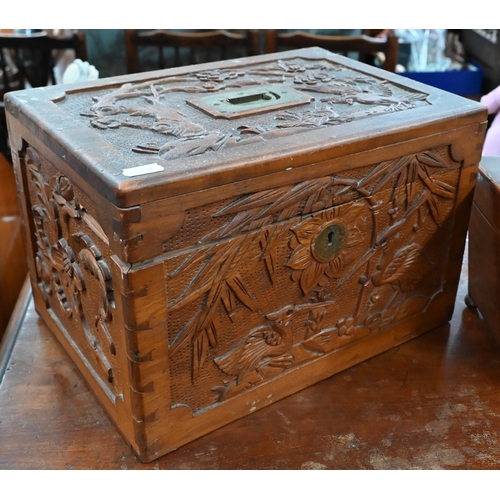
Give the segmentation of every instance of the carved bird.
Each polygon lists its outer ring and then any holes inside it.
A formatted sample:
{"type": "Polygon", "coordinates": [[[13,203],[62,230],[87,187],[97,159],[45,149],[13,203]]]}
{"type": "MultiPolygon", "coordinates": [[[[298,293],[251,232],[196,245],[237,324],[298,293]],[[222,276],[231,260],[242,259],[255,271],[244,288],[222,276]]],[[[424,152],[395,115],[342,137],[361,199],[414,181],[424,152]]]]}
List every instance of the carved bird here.
{"type": "Polygon", "coordinates": [[[413,243],[394,252],[388,252],[377,267],[377,271],[372,275],[372,283],[377,287],[387,284],[396,290],[406,293],[414,289],[420,280],[429,272],[430,268],[429,264],[423,256],[423,249],[419,244],[413,243]]]}
{"type": "Polygon", "coordinates": [[[246,375],[254,371],[259,373],[262,368],[268,366],[281,367],[285,368],[291,365],[293,357],[287,354],[293,344],[293,332],[290,322],[295,313],[308,311],[318,308],[323,308],[331,302],[319,302],[299,305],[290,304],[275,312],[268,314],[265,318],[270,321],[253,329],[238,342],[232,350],[214,360],[218,367],[225,373],[236,377],[236,385],[240,384],[246,375]]]}

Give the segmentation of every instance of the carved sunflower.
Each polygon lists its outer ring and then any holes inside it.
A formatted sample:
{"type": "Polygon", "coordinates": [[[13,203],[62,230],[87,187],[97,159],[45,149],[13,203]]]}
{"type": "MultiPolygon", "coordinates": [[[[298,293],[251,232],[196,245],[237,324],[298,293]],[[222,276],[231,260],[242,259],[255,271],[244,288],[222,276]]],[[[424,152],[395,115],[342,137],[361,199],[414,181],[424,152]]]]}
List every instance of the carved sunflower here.
{"type": "Polygon", "coordinates": [[[307,219],[300,225],[292,228],[294,235],[291,240],[290,245],[293,251],[286,265],[292,269],[292,280],[299,283],[304,294],[308,294],[317,286],[325,286],[330,279],[339,277],[347,262],[348,256],[354,247],[363,241],[364,237],[357,225],[364,204],[359,203],[337,207],[307,219]]]}

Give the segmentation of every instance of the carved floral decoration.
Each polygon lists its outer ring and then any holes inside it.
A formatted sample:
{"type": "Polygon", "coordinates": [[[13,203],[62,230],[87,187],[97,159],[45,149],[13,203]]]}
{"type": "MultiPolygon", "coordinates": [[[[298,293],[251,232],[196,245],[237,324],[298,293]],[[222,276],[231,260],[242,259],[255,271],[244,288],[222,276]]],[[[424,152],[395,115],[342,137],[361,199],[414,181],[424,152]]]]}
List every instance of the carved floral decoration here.
{"type": "Polygon", "coordinates": [[[364,239],[357,225],[362,204],[356,204],[345,207],[336,207],[330,211],[321,212],[318,216],[307,219],[299,225],[290,229],[294,234],[290,241],[290,245],[293,251],[286,265],[294,270],[291,275],[292,280],[299,283],[304,294],[308,294],[317,286],[325,286],[330,278],[339,278],[347,262],[352,254],[352,249],[364,239]],[[345,229],[346,236],[341,248],[332,257],[325,260],[318,258],[314,250],[315,242],[325,229],[335,224],[338,224],[345,229]]]}
{"type": "MultiPolygon", "coordinates": [[[[107,393],[114,380],[113,359],[116,353],[114,344],[109,330],[114,306],[113,289],[110,271],[100,251],[90,236],[74,228],[79,227],[83,228],[82,221],[91,217],[79,203],[70,181],[61,174],[48,174],[44,161],[33,148],[28,147],[25,158],[29,177],[36,247],[35,260],[39,288],[43,295],[48,309],[58,308],[72,325],[67,330],[83,351],[82,355],[95,365],[94,359],[98,360],[96,367],[102,378],[102,383],[107,393]],[[89,291],[95,287],[101,291],[100,297],[88,297],[89,291]],[[99,304],[97,310],[93,303],[99,304]],[[69,223],[72,219],[76,224],[69,223]]],[[[94,228],[98,223],[92,217],[94,228]]]]}
{"type": "MultiPolygon", "coordinates": [[[[278,187],[241,197],[215,212],[212,217],[225,217],[223,224],[202,239],[202,246],[188,253],[168,278],[184,273],[193,278],[177,297],[172,298],[168,306],[171,312],[192,303],[201,303],[200,308],[170,342],[170,356],[174,362],[179,351],[191,344],[194,381],[201,375],[210,352],[216,366],[228,378],[224,385],[212,387],[219,401],[276,376],[293,366],[331,351],[346,343],[374,333],[389,325],[425,310],[441,290],[443,277],[438,277],[431,291],[423,292],[417,287],[431,275],[437,264],[428,257],[425,243],[449,217],[453,209],[459,170],[444,150],[426,151],[382,162],[367,168],[362,178],[349,178],[349,172],[301,182],[292,186],[278,187]],[[289,282],[299,287],[303,298],[278,310],[269,310],[270,303],[249,277],[255,275],[259,268],[266,271],[271,288],[284,278],[283,268],[289,269],[289,282]],[[230,318],[241,307],[261,316],[263,322],[240,336],[231,349],[221,351],[219,303],[230,318]],[[340,228],[343,236],[334,252],[325,258],[316,254],[316,241],[331,227],[340,228]],[[339,315],[336,294],[348,282],[352,293],[357,288],[357,299],[350,301],[350,310],[343,307],[339,315]],[[279,257],[287,247],[289,256],[284,260],[279,257]]],[[[450,229],[449,224],[441,243],[445,249],[450,229]]]]}

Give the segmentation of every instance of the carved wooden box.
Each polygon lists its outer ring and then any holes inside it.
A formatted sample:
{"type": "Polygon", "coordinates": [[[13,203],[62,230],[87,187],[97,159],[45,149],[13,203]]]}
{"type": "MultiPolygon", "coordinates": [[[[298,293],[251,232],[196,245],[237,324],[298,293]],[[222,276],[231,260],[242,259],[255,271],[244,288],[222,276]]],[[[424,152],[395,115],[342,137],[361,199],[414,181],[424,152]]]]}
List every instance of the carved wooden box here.
{"type": "Polygon", "coordinates": [[[469,293],[465,300],[469,307],[478,308],[483,317],[488,328],[499,343],[500,341],[500,281],[499,277],[500,273],[500,157],[482,157],[472,207],[469,229],[468,289],[469,293]]]}
{"type": "Polygon", "coordinates": [[[103,80],[85,84],[11,93],[6,100],[12,147],[18,179],[36,309],[56,335],[139,457],[146,462],[210,431],[450,320],[454,303],[474,185],[485,127],[486,112],[482,105],[318,49],[310,49],[103,80]]]}

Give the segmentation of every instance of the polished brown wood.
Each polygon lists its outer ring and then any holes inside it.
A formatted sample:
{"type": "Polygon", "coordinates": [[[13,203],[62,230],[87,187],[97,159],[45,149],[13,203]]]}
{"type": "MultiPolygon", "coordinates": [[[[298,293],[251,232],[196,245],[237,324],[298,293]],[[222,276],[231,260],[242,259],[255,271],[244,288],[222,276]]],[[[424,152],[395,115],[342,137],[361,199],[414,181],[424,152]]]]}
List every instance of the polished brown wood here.
{"type": "Polygon", "coordinates": [[[2,337],[14,307],[23,282],[27,273],[26,257],[21,228],[21,223],[13,167],[0,152],[0,341],[2,337]]]}
{"type": "Polygon", "coordinates": [[[469,293],[466,299],[467,304],[473,308],[478,308],[493,335],[500,341],[500,281],[498,277],[500,273],[500,157],[483,157],[480,165],[471,216],[469,232],[469,293]]]}
{"type": "Polygon", "coordinates": [[[137,454],[147,462],[220,427],[449,321],[455,300],[475,180],[486,123],[486,108],[473,102],[316,48],[124,77],[59,88],[48,88],[9,94],[6,99],[12,145],[27,236],[28,259],[36,309],[60,341],[137,454]]]}
{"type": "MultiPolygon", "coordinates": [[[[278,30],[271,29],[266,31],[266,53],[272,53],[281,50],[289,50],[293,48],[318,47],[347,56],[349,52],[357,53],[361,62],[373,64],[375,53],[381,53],[384,55],[383,66],[385,70],[394,72],[398,61],[398,37],[390,32],[386,35],[380,37],[370,36],[365,34],[357,36],[343,36],[321,35],[309,33],[303,31],[285,32],[281,32],[278,30]]],[[[377,32],[381,30],[365,30],[371,33],[377,32]]]]}
{"type": "Polygon", "coordinates": [[[158,51],[157,65],[155,69],[163,69],[167,67],[176,67],[182,65],[181,50],[189,51],[188,58],[183,64],[192,64],[227,59],[233,54],[236,47],[243,49],[243,56],[258,55],[259,34],[257,30],[212,30],[187,31],[153,30],[148,31],[129,29],[125,31],[127,63],[127,69],[129,73],[137,73],[141,70],[139,50],[142,47],[156,47],[158,51]],[[164,53],[165,49],[172,49],[174,55],[169,65],[164,53]]]}
{"type": "Polygon", "coordinates": [[[148,464],[141,463],[125,443],[62,348],[38,316],[31,301],[0,388],[0,469],[6,469],[358,469],[498,469],[500,458],[500,366],[498,362],[500,350],[482,316],[465,307],[464,298],[467,291],[467,270],[464,266],[454,313],[450,323],[355,366],[198,439],[148,464]]]}

